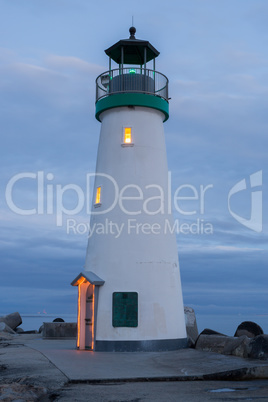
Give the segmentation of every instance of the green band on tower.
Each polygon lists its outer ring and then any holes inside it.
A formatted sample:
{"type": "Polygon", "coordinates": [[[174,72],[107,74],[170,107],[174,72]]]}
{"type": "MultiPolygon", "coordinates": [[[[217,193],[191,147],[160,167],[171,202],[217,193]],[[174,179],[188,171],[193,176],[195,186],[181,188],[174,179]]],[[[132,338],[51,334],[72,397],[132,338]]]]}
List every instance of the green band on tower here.
{"type": "Polygon", "coordinates": [[[109,109],[118,107],[127,106],[138,106],[152,108],[160,111],[165,115],[164,122],[169,118],[169,103],[164,99],[158,96],[141,93],[132,93],[128,92],[124,93],[113,94],[99,99],[96,103],[96,109],[95,116],[98,121],[101,121],[100,116],[101,113],[109,109]]]}

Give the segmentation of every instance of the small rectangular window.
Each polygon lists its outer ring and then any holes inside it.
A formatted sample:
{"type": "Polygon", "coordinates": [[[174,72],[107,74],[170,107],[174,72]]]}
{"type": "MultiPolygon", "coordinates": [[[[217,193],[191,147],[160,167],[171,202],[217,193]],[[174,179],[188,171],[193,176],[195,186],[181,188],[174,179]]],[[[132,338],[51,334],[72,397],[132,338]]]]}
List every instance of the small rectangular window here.
{"type": "Polygon", "coordinates": [[[97,187],[96,193],[95,204],[100,204],[101,202],[101,187],[99,187],[101,186],[97,187]]]}
{"type": "Polygon", "coordinates": [[[124,130],[124,144],[130,144],[132,143],[131,128],[132,127],[125,127],[124,130]]]}

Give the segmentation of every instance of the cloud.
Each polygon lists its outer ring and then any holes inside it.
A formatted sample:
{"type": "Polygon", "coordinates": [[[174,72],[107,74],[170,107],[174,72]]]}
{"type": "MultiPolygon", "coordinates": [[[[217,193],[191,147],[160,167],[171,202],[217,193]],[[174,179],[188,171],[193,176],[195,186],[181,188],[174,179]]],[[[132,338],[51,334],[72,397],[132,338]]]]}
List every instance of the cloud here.
{"type": "Polygon", "coordinates": [[[245,48],[244,44],[242,45],[237,45],[237,47],[229,46],[218,55],[218,60],[222,63],[226,70],[230,68],[235,69],[239,69],[239,71],[246,71],[254,67],[258,67],[257,68],[261,66],[265,63],[267,63],[267,59],[261,54],[256,50],[255,52],[242,49],[245,48]]]}
{"type": "Polygon", "coordinates": [[[77,289],[71,286],[67,289],[56,288],[50,285],[53,283],[53,276],[50,277],[50,282],[46,288],[40,287],[36,284],[32,283],[31,278],[26,277],[26,280],[23,286],[0,286],[0,301],[1,309],[0,314],[8,314],[14,311],[18,311],[20,314],[29,313],[36,313],[45,310],[49,313],[57,313],[57,310],[52,306],[61,306],[59,313],[76,314],[77,293],[77,289]],[[22,299],[24,303],[21,303],[22,299]]]}
{"type": "Polygon", "coordinates": [[[17,55],[16,54],[13,50],[6,48],[0,47],[0,62],[3,63],[10,63],[16,60],[17,59],[17,55]]]}
{"type": "MultiPolygon", "coordinates": [[[[195,186],[213,184],[213,189],[206,194],[205,214],[200,213],[200,200],[187,207],[198,210],[192,218],[174,214],[182,222],[193,224],[198,217],[213,224],[213,235],[191,235],[180,233],[177,238],[185,300],[202,312],[264,311],[267,301],[265,290],[267,282],[267,181],[265,173],[267,169],[267,64],[265,34],[265,7],[246,2],[242,9],[234,2],[228,6],[223,2],[216,5],[213,1],[189,3],[180,1],[170,7],[158,8],[149,1],[137,17],[137,37],[148,39],[162,52],[156,62],[157,69],[167,75],[170,81],[170,120],[165,123],[165,130],[169,167],[172,172],[172,191],[185,182],[195,186]],[[227,194],[234,184],[262,168],[263,173],[264,232],[258,235],[243,227],[229,215],[227,207],[227,194]],[[151,25],[146,22],[154,9],[151,25]]],[[[18,216],[8,209],[4,197],[5,188],[12,175],[22,172],[45,172],[45,185],[52,185],[55,197],[55,186],[74,183],[83,187],[86,173],[95,169],[100,124],[94,118],[95,77],[107,69],[108,61],[102,50],[128,34],[128,27],[122,27],[122,20],[127,21],[129,10],[122,6],[119,11],[110,7],[102,9],[102,25],[99,24],[99,4],[66,1],[43,3],[41,7],[33,1],[23,7],[17,0],[15,4],[6,2],[4,9],[13,18],[5,18],[5,12],[1,14],[1,30],[5,48],[0,49],[1,96],[0,107],[2,143],[0,154],[3,167],[0,176],[2,230],[0,238],[1,246],[1,286],[3,306],[14,309],[24,300],[28,311],[76,309],[76,290],[68,285],[84,265],[87,237],[66,233],[66,218],[62,228],[55,226],[56,215],[18,216]],[[46,177],[51,172],[55,177],[50,182],[46,177]],[[12,286],[17,297],[12,297],[12,286]]],[[[24,182],[14,190],[15,201],[22,207],[31,208],[37,207],[36,180],[24,182]]],[[[243,217],[248,213],[250,202],[250,191],[239,202],[239,212],[243,217]]],[[[89,222],[84,210],[75,219],[79,222],[89,222]]],[[[72,206],[75,198],[69,194],[66,206],[72,206]]]]}
{"type": "Polygon", "coordinates": [[[234,91],[239,91],[242,97],[241,90],[243,94],[249,94],[247,95],[252,97],[250,98],[259,100],[259,98],[257,99],[256,96],[265,95],[266,95],[268,91],[268,87],[266,82],[265,84],[258,82],[258,80],[255,76],[248,74],[234,74],[226,77],[226,81],[234,87],[234,91]],[[255,98],[251,98],[254,96],[255,95],[255,98]]]}
{"type": "MultiPolygon", "coordinates": [[[[95,121],[94,114],[95,70],[99,67],[74,57],[68,57],[52,56],[55,66],[46,64],[46,57],[27,60],[22,60],[19,55],[11,52],[4,52],[9,57],[5,57],[0,69],[2,78],[0,83],[2,95],[0,103],[1,107],[0,117],[2,124],[4,141],[1,153],[2,162],[11,166],[1,173],[6,176],[14,174],[20,171],[31,171],[35,169],[41,170],[52,169],[62,177],[61,169],[66,170],[63,166],[67,164],[74,158],[72,173],[84,167],[76,162],[83,155],[85,161],[87,156],[88,166],[92,165],[92,171],[95,167],[95,158],[98,136],[92,138],[91,145],[87,149],[83,145],[85,138],[89,138],[90,130],[100,129],[95,121]],[[66,64],[66,71],[61,67],[66,64]]],[[[80,172],[76,177],[82,176],[80,172]]]]}
{"type": "Polygon", "coordinates": [[[71,56],[49,55],[45,57],[45,64],[53,68],[65,72],[70,71],[76,71],[84,73],[89,77],[90,74],[93,74],[94,76],[98,75],[104,71],[104,67],[93,63],[90,63],[76,57],[71,56]]]}
{"type": "Polygon", "coordinates": [[[35,103],[34,108],[44,107],[44,102],[51,107],[69,109],[83,109],[83,102],[92,92],[90,88],[94,89],[96,75],[103,71],[103,67],[97,65],[72,56],[46,55],[40,58],[23,61],[19,59],[19,54],[15,55],[6,48],[1,54],[3,60],[0,69],[2,77],[1,85],[4,96],[5,102],[9,101],[26,109],[29,104],[35,103]],[[24,102],[22,103],[22,93],[24,102]],[[12,57],[6,57],[12,54],[12,57]]]}

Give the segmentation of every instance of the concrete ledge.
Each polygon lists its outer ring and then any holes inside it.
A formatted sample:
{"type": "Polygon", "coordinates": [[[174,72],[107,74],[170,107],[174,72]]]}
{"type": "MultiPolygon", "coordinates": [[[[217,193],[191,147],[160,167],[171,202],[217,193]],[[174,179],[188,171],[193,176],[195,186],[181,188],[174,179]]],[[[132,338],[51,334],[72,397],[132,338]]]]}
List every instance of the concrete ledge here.
{"type": "Polygon", "coordinates": [[[268,376],[268,367],[254,367],[250,368],[244,367],[246,368],[242,368],[234,370],[227,370],[223,372],[217,372],[209,374],[191,375],[168,376],[152,377],[148,376],[144,377],[122,378],[117,378],[109,379],[111,378],[95,379],[70,379],[67,383],[74,384],[97,384],[120,383],[127,382],[125,383],[138,382],[172,382],[199,381],[249,381],[259,379],[263,379],[267,380],[268,376]]]}
{"type": "Polygon", "coordinates": [[[43,325],[42,335],[44,339],[63,339],[61,338],[70,339],[75,339],[77,334],[77,323],[55,322],[44,322],[43,325]]]}
{"type": "Polygon", "coordinates": [[[48,341],[37,339],[26,342],[26,345],[41,352],[45,356],[57,367],[63,372],[70,382],[92,383],[119,382],[166,381],[192,381],[231,380],[229,381],[240,380],[263,379],[268,379],[268,362],[261,360],[245,359],[233,356],[228,356],[210,352],[206,352],[188,348],[167,352],[155,352],[117,353],[84,351],[82,352],[75,349],[75,341],[62,339],[62,343],[57,339],[48,341]]]}

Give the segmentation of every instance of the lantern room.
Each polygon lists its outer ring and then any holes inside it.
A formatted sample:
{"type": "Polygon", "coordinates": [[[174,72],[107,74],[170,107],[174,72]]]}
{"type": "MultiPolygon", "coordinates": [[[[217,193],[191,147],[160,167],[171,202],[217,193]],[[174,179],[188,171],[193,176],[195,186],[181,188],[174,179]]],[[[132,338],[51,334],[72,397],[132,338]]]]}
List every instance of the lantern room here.
{"type": "Polygon", "coordinates": [[[97,120],[101,121],[100,114],[109,108],[121,106],[139,106],[152,107],[163,112],[167,121],[169,115],[168,100],[168,80],[166,76],[155,69],[155,60],[160,53],[153,47],[149,41],[136,39],[135,35],[136,31],[135,26],[129,29],[130,35],[129,39],[124,39],[119,41],[104,51],[109,58],[109,70],[99,75],[96,80],[96,116],[97,120]],[[116,69],[111,65],[116,62],[116,69]],[[129,94],[127,98],[123,95],[129,94]]]}

